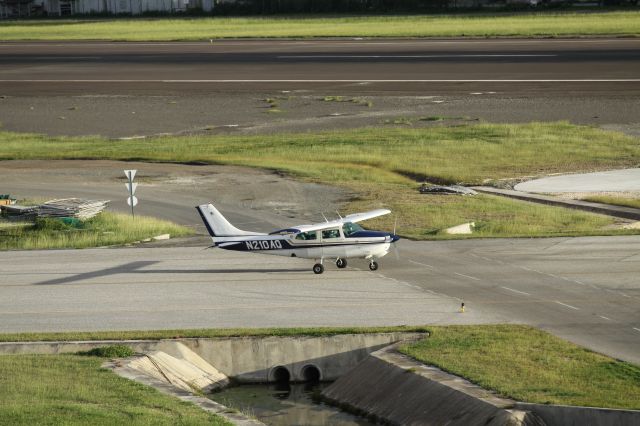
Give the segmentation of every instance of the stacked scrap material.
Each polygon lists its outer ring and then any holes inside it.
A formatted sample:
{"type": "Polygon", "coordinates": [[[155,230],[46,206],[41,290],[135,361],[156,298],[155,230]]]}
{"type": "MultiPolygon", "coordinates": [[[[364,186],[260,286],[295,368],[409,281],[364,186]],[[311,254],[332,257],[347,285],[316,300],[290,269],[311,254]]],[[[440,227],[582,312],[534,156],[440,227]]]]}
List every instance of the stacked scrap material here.
{"type": "Polygon", "coordinates": [[[93,217],[105,209],[109,201],[98,201],[73,198],[68,199],[63,199],[51,200],[39,206],[38,207],[38,217],[74,217],[80,219],[88,219],[93,217]]]}
{"type": "Polygon", "coordinates": [[[83,220],[92,218],[105,209],[109,201],[98,201],[73,198],[68,199],[62,199],[50,200],[43,204],[35,206],[7,205],[0,206],[1,211],[11,218],[20,219],[32,219],[36,217],[71,217],[83,220]]]}
{"type": "Polygon", "coordinates": [[[32,206],[10,205],[2,205],[1,208],[3,213],[11,218],[30,219],[36,217],[38,210],[38,206],[32,206]]]}
{"type": "Polygon", "coordinates": [[[419,192],[423,194],[438,194],[447,195],[451,194],[466,195],[475,195],[478,193],[474,190],[463,186],[457,185],[445,186],[424,184],[419,188],[419,192]]]}

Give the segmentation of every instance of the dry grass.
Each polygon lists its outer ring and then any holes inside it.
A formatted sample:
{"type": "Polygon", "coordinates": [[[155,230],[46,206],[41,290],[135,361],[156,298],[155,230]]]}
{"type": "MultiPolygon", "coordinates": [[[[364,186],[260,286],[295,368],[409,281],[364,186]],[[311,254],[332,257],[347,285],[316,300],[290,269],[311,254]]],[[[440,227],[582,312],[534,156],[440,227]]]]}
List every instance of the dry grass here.
{"type": "Polygon", "coordinates": [[[97,216],[81,223],[77,226],[67,225],[56,219],[40,219],[34,223],[25,223],[13,224],[0,219],[0,250],[28,249],[84,248],[125,244],[164,234],[169,234],[173,237],[189,235],[194,232],[190,229],[159,219],[141,216],[133,218],[129,215],[109,212],[102,212],[97,216]]]}

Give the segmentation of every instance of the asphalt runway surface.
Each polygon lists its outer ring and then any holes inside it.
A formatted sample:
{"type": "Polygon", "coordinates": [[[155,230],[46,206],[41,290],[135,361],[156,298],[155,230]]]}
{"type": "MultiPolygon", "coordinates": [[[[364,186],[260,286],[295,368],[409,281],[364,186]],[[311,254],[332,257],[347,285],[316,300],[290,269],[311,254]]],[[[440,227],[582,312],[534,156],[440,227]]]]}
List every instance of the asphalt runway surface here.
{"type": "Polygon", "coordinates": [[[597,87],[599,83],[611,86],[622,83],[623,87],[637,89],[640,77],[640,41],[632,39],[534,40],[387,40],[239,41],[213,41],[205,43],[7,43],[0,45],[1,81],[20,82],[56,81],[61,85],[81,82],[132,83],[147,82],[153,84],[177,82],[212,83],[222,84],[236,82],[241,84],[278,82],[323,83],[380,82],[382,88],[395,88],[399,83],[493,82],[503,86],[513,82],[544,83],[571,81],[590,83],[587,87],[597,87]]]}
{"type": "Polygon", "coordinates": [[[41,132],[56,135],[104,135],[112,138],[171,133],[270,133],[286,131],[308,131],[386,125],[409,120],[413,126],[447,125],[477,121],[516,122],[565,120],[640,134],[640,39],[454,40],[248,40],[178,43],[110,43],[98,42],[0,43],[0,119],[5,130],[41,132]],[[323,102],[325,96],[341,96],[362,102],[323,102]],[[276,99],[278,114],[271,114],[265,99],[276,99]],[[420,119],[425,117],[446,117],[444,122],[420,119]]]}

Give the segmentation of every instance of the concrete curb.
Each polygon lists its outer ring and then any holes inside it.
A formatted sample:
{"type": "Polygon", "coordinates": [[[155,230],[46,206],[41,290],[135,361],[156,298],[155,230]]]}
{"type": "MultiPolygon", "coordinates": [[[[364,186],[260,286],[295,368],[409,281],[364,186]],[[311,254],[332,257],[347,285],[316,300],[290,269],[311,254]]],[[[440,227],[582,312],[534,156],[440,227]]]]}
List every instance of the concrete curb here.
{"type": "Polygon", "coordinates": [[[640,221],[640,209],[584,201],[574,200],[564,200],[549,196],[528,193],[512,190],[508,190],[489,187],[473,187],[474,190],[482,193],[507,197],[530,202],[569,208],[580,210],[622,218],[640,221]]]}

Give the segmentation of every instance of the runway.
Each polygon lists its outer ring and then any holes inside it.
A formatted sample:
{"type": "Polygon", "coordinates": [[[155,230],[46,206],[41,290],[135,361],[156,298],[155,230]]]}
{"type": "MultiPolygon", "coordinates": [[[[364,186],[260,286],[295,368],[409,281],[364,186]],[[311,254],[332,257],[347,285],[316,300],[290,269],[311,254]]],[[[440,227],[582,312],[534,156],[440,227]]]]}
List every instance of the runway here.
{"type": "Polygon", "coordinates": [[[4,130],[62,135],[100,135],[108,137],[227,133],[254,134],[319,131],[377,126],[409,121],[418,128],[442,124],[422,118],[435,116],[462,121],[456,124],[483,121],[502,123],[567,120],[573,123],[594,125],[638,135],[640,128],[636,113],[640,108],[640,39],[598,39],[448,40],[232,40],[183,43],[112,43],[96,42],[0,43],[0,116],[4,130]],[[274,101],[278,106],[275,114],[270,111],[274,101]],[[326,101],[340,96],[342,101],[326,101]]]}
{"type": "Polygon", "coordinates": [[[43,91],[59,93],[79,90],[90,85],[104,91],[120,87],[135,87],[137,91],[170,90],[180,91],[215,90],[233,85],[242,90],[283,86],[348,86],[360,91],[385,90],[397,91],[444,85],[443,91],[454,90],[460,85],[518,90],[542,89],[554,91],[557,85],[583,91],[613,91],[638,90],[640,82],[640,41],[635,39],[495,40],[256,40],[217,41],[194,43],[102,43],[91,42],[47,43],[0,43],[0,87],[5,90],[16,84],[23,95],[43,91]],[[358,83],[368,83],[361,88],[358,83]]]}
{"type": "Polygon", "coordinates": [[[527,323],[594,350],[631,362],[640,363],[640,237],[629,237],[481,240],[426,242],[400,241],[400,261],[390,255],[380,260],[381,270],[369,272],[364,261],[351,260],[349,269],[339,270],[330,264],[323,275],[313,275],[309,260],[211,250],[198,247],[140,248],[0,252],[3,273],[0,282],[0,332],[37,331],[151,329],[219,327],[371,326],[375,325],[428,324],[527,323]],[[466,312],[459,311],[461,301],[466,302],[466,312]]]}

